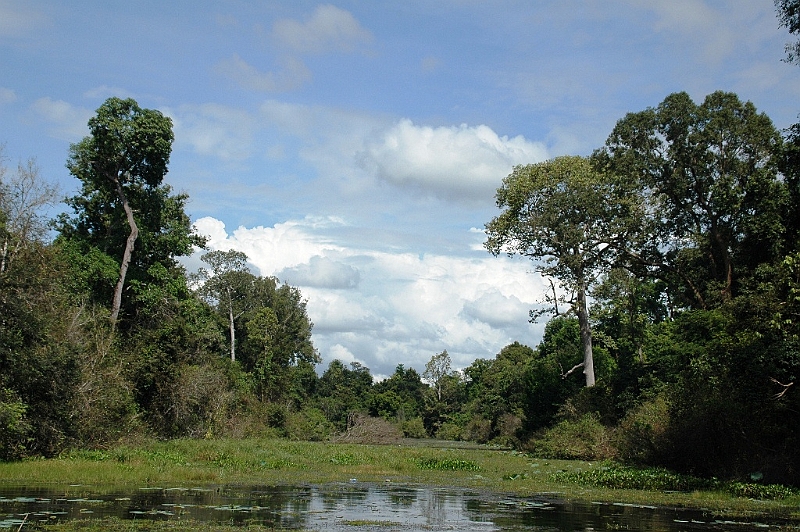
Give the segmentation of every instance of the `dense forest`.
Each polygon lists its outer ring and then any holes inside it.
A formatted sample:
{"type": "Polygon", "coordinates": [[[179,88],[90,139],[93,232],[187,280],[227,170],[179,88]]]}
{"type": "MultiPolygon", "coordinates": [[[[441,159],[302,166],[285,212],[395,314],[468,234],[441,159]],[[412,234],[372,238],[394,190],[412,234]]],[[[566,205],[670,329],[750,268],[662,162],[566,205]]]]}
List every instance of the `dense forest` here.
{"type": "MultiPolygon", "coordinates": [[[[66,153],[68,171],[82,184],[78,195],[67,199],[67,212],[50,221],[41,214],[61,199],[32,160],[9,168],[7,153],[0,161],[0,460],[53,455],[74,447],[103,447],[144,438],[277,436],[321,441],[346,430],[356,414],[386,419],[406,436],[466,440],[508,446],[549,457],[617,460],[701,475],[800,484],[800,224],[800,125],[780,133],[767,116],[731,92],[714,92],[697,104],[685,93],[670,94],[658,106],[630,113],[617,122],[605,144],[588,157],[565,157],[514,168],[497,192],[498,215],[486,224],[486,250],[530,257],[535,268],[552,281],[544,312],[531,312],[531,321],[547,319],[542,342],[535,347],[513,343],[455,372],[446,351],[433,355],[422,373],[400,364],[389,378],[376,383],[367,367],[335,361],[322,370],[302,292],[274,278],[253,275],[242,252],[209,251],[202,256],[205,268],[189,276],[177,259],[205,246],[184,210],[187,199],[164,182],[174,137],[170,119],[129,99],[108,98],[89,122],[90,134],[66,153]]],[[[792,11],[781,21],[794,32],[792,11]]]]}

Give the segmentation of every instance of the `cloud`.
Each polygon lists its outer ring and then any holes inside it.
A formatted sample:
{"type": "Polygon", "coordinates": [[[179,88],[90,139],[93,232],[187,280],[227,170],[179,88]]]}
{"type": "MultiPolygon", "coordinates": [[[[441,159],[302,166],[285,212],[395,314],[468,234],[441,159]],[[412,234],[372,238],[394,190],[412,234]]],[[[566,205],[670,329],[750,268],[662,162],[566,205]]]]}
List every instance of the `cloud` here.
{"type": "Polygon", "coordinates": [[[484,125],[474,126],[431,127],[414,125],[410,120],[404,119],[369,141],[359,156],[362,167],[379,178],[400,187],[410,187],[444,199],[485,201],[490,198],[502,180],[516,164],[541,162],[547,158],[547,149],[540,143],[531,142],[520,135],[512,138],[498,136],[492,129],[484,125]]]}
{"type": "Polygon", "coordinates": [[[48,97],[37,99],[32,105],[32,109],[40,118],[49,123],[48,133],[55,138],[72,142],[76,142],[88,134],[88,121],[94,115],[93,111],[83,108],[74,106],[62,100],[54,100],[48,97]]]}
{"type": "Polygon", "coordinates": [[[208,247],[213,250],[228,250],[233,249],[246,253],[252,263],[259,268],[261,275],[274,275],[283,270],[310,263],[312,257],[325,255],[330,252],[341,251],[341,247],[332,242],[322,234],[322,229],[342,225],[343,221],[328,217],[322,218],[309,216],[302,220],[291,220],[269,227],[259,226],[251,228],[239,227],[230,235],[226,232],[224,223],[211,217],[204,217],[197,220],[194,225],[198,232],[209,237],[208,247]]]}
{"type": "Polygon", "coordinates": [[[496,328],[512,327],[519,322],[519,318],[530,310],[531,306],[522,302],[519,298],[514,295],[507,296],[496,290],[487,290],[476,299],[465,303],[462,310],[464,316],[487,324],[496,328]]]}
{"type": "Polygon", "coordinates": [[[271,34],[272,38],[280,50],[277,69],[267,71],[263,71],[250,64],[237,54],[216,64],[214,70],[219,74],[232,80],[245,89],[260,92],[284,92],[294,90],[309,82],[313,74],[301,58],[303,55],[337,52],[351,52],[361,45],[371,42],[373,38],[372,34],[361,26],[351,13],[331,5],[320,5],[304,23],[293,19],[280,19],[274,23],[271,34]]]}
{"type": "Polygon", "coordinates": [[[176,142],[180,145],[186,142],[196,153],[207,156],[214,156],[225,161],[247,159],[252,153],[252,136],[256,125],[250,114],[230,107],[213,104],[204,104],[196,106],[187,105],[174,109],[166,108],[163,112],[173,120],[176,142]]]}
{"type": "Polygon", "coordinates": [[[291,19],[280,19],[273,25],[272,35],[276,42],[291,52],[303,54],[314,54],[327,53],[332,51],[351,52],[359,45],[371,42],[373,38],[372,34],[361,26],[350,12],[331,5],[319,5],[311,16],[304,23],[291,19]]]}
{"type": "Polygon", "coordinates": [[[214,67],[217,73],[232,80],[245,89],[260,92],[282,92],[294,90],[311,80],[311,73],[304,63],[296,58],[288,57],[283,60],[282,68],[276,72],[263,72],[244,61],[239,55],[235,54],[230,58],[220,62],[214,67]]]}
{"type": "Polygon", "coordinates": [[[288,268],[278,272],[277,277],[284,280],[288,283],[321,288],[340,289],[352,289],[358,285],[360,278],[359,270],[352,266],[321,256],[314,256],[307,263],[288,268]]]}
{"type": "Polygon", "coordinates": [[[351,227],[343,220],[310,217],[300,220],[292,220],[269,227],[238,228],[229,235],[221,221],[206,216],[195,223],[199,231],[208,236],[210,249],[234,249],[245,252],[262,275],[275,275],[301,289],[314,328],[313,339],[325,363],[348,352],[347,361],[357,360],[366,363],[374,373],[390,375],[398,363],[422,369],[432,355],[447,349],[456,367],[464,367],[479,357],[490,357],[512,341],[533,344],[541,331],[527,322],[529,309],[534,308],[544,292],[544,284],[540,276],[530,274],[528,262],[502,257],[495,258],[484,252],[459,257],[433,253],[422,255],[407,249],[392,251],[359,248],[343,244],[351,227]]]}

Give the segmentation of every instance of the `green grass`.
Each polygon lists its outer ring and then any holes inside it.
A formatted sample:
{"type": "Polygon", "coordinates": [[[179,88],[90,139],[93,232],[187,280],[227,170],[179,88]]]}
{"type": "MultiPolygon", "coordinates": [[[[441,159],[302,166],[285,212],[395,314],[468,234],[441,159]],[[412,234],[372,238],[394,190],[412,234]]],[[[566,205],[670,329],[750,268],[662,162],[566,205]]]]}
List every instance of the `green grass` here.
{"type": "MultiPolygon", "coordinates": [[[[149,442],[133,447],[124,446],[102,451],[74,451],[55,459],[0,463],[0,483],[11,485],[40,485],[57,486],[72,494],[104,494],[126,488],[155,487],[196,487],[220,485],[294,485],[357,481],[471,488],[488,492],[524,495],[551,494],[564,499],[705,508],[723,515],[787,517],[800,522],[800,497],[795,491],[778,500],[757,500],[758,493],[750,488],[739,486],[739,491],[726,491],[716,486],[686,485],[672,491],[674,485],[661,484],[670,474],[620,468],[614,472],[608,463],[537,459],[514,451],[479,448],[427,447],[423,446],[336,444],[321,442],[299,442],[275,439],[223,440],[182,440],[149,442]],[[614,482],[593,482],[589,480],[605,476],[615,478],[614,482]]],[[[160,525],[165,530],[179,530],[171,524],[160,525]]]]}

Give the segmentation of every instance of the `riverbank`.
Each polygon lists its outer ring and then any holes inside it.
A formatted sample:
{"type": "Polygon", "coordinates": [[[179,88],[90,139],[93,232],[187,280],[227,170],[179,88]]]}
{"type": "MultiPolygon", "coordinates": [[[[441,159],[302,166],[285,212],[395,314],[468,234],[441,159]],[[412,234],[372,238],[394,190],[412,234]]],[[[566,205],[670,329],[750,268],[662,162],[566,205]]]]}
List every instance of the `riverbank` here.
{"type": "Polygon", "coordinates": [[[577,481],[609,469],[608,463],[538,459],[513,451],[481,447],[341,444],[279,440],[212,440],[149,442],[101,451],[75,451],[55,459],[0,464],[0,484],[61,487],[73,494],[114,492],[122,487],[165,488],[238,485],[295,485],[355,482],[467,488],[484,492],[530,496],[546,494],[560,499],[704,509],[716,515],[752,519],[786,520],[800,528],[800,497],[795,494],[780,500],[761,500],[736,496],[718,489],[670,490],[662,486],[652,489],[606,488],[577,481]]]}

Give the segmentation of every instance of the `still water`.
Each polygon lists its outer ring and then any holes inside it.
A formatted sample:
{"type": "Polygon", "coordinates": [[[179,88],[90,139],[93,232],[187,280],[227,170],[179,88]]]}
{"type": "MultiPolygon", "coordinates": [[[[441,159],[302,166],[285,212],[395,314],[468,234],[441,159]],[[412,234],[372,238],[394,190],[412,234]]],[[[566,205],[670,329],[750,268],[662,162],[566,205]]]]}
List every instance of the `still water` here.
{"type": "Polygon", "coordinates": [[[114,516],[124,519],[191,519],[209,522],[237,524],[257,523],[278,528],[354,532],[360,529],[382,530],[559,531],[614,530],[673,532],[686,531],[739,531],[768,530],[772,527],[765,524],[724,521],[702,511],[688,511],[633,505],[563,502],[555,496],[521,497],[482,493],[461,489],[351,483],[315,486],[282,486],[195,488],[143,488],[130,493],[92,495],[89,487],[75,486],[60,489],[0,486],[0,527],[17,529],[24,519],[31,523],[114,516]]]}

